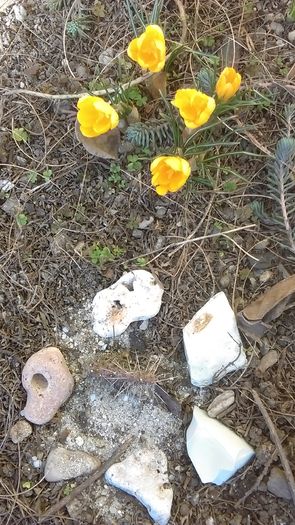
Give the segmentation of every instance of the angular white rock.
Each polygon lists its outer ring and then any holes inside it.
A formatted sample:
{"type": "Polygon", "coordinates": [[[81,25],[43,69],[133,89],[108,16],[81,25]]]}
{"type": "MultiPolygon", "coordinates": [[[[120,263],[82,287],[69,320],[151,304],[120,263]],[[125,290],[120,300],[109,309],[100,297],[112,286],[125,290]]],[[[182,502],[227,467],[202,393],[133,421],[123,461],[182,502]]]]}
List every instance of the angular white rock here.
{"type": "Polygon", "coordinates": [[[169,521],[173,497],[173,492],[168,480],[167,467],[167,459],[165,455],[161,450],[157,449],[142,448],[129,455],[124,461],[113,465],[108,469],[105,475],[107,481],[112,485],[120,489],[137,498],[147,509],[151,517],[157,525],[167,525],[169,521]]]}
{"type": "Polygon", "coordinates": [[[101,337],[111,337],[121,335],[132,322],[136,321],[149,319],[157,315],[160,309],[163,292],[163,287],[159,281],[149,272],[144,270],[135,270],[125,274],[115,283],[108,288],[97,293],[93,301],[93,330],[101,337]]]}
{"type": "Polygon", "coordinates": [[[186,356],[188,362],[191,379],[192,384],[199,387],[207,386],[220,379],[228,373],[244,367],[247,362],[246,356],[243,349],[241,340],[237,326],[235,315],[228,301],[224,292],[219,292],[213,297],[196,313],[192,319],[183,329],[183,337],[186,356]]]}
{"type": "Polygon", "coordinates": [[[255,453],[251,446],[248,445],[245,440],[237,435],[232,431],[218,421],[208,416],[204,410],[194,407],[192,420],[188,428],[186,437],[188,454],[200,478],[203,483],[213,483],[217,485],[221,485],[225,482],[250,460],[255,453]]]}

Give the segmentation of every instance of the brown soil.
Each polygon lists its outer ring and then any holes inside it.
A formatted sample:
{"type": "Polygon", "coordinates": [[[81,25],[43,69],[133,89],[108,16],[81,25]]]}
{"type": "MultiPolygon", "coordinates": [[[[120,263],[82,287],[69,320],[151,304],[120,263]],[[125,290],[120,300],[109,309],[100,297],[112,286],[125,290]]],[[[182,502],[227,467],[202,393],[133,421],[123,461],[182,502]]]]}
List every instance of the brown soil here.
{"type": "MultiPolygon", "coordinates": [[[[255,344],[245,340],[249,364],[246,371],[230,375],[204,391],[191,387],[182,346],[181,329],[214,293],[224,289],[235,310],[239,310],[265,289],[294,271],[294,259],[280,244],[280,234],[259,224],[249,205],[254,198],[265,199],[265,150],[273,151],[282,126],[280,118],[285,104],[294,101],[294,48],[286,38],[294,26],[286,20],[287,3],[250,0],[234,2],[184,2],[187,19],[189,45],[197,49],[197,39],[203,37],[204,51],[220,55],[233,53],[227,40],[233,31],[236,41],[236,60],[248,91],[263,91],[271,100],[270,107],[244,110],[238,115],[244,130],[236,133],[237,149],[262,155],[229,157],[226,165],[241,175],[234,192],[224,190],[225,177],[221,170],[216,170],[214,190],[195,175],[183,191],[164,198],[158,198],[150,187],[147,163],[139,173],[122,171],[123,188],[110,181],[110,161],[101,161],[86,153],[75,137],[75,99],[53,100],[12,91],[22,88],[50,94],[82,93],[99,73],[106,83],[135,78],[142,73],[126,61],[96,65],[103,50],[112,48],[115,56],[125,50],[132,34],[121,0],[105,2],[105,14],[97,20],[92,13],[90,0],[75,8],[70,16],[80,7],[91,19],[83,37],[73,38],[64,31],[71,3],[67,2],[62,10],[48,10],[48,3],[25,0],[26,17],[22,23],[16,21],[11,7],[0,15],[1,68],[0,135],[0,179],[7,179],[15,184],[10,193],[0,192],[0,284],[0,383],[1,395],[0,418],[0,522],[4,525],[32,525],[38,522],[38,516],[62,497],[68,484],[47,483],[42,478],[42,468],[32,466],[35,457],[43,463],[53,443],[67,439],[67,425],[70,425],[72,446],[83,430],[85,450],[98,452],[90,440],[102,429],[94,425],[87,396],[90,391],[95,396],[105,380],[87,372],[98,359],[107,368],[117,362],[122,369],[152,376],[147,383],[162,379],[162,387],[182,404],[181,420],[171,415],[163,404],[151,403],[150,391],[142,393],[139,402],[146,407],[148,420],[155,417],[152,406],[168,425],[155,427],[161,444],[168,456],[170,479],[175,493],[170,525],[295,525],[295,511],[291,502],[274,496],[267,491],[266,483],[272,466],[282,466],[265,421],[251,395],[252,387],[259,393],[279,434],[291,468],[295,469],[295,438],[294,429],[295,397],[294,309],[290,308],[277,320],[264,338],[255,344]],[[236,402],[222,417],[222,422],[246,439],[256,450],[255,460],[221,488],[202,484],[186,454],[184,436],[194,401],[206,409],[215,396],[227,389],[235,390],[236,402]],[[98,290],[110,285],[127,269],[135,268],[143,256],[151,270],[164,285],[163,305],[159,315],[149,323],[147,331],[141,330],[139,323],[131,328],[126,336],[103,349],[89,327],[89,304],[98,290]],[[35,426],[31,437],[18,446],[11,442],[8,429],[18,420],[25,401],[25,394],[21,386],[21,369],[30,355],[46,345],[59,345],[77,381],[76,393],[85,404],[79,412],[75,395],[51,423],[42,428],[35,426]],[[91,247],[96,244],[123,249],[117,258],[102,265],[91,262],[91,247]],[[261,377],[256,371],[260,359],[270,349],[277,349],[280,360],[261,377]],[[270,29],[270,14],[280,12],[284,33],[278,37],[270,29]],[[12,128],[25,128],[31,137],[28,143],[13,141],[12,128]],[[27,174],[32,170],[41,174],[48,169],[53,171],[49,182],[40,176],[32,183],[27,174]],[[211,234],[242,227],[231,235],[206,238],[211,234]],[[154,220],[146,229],[138,230],[138,223],[153,216],[154,220]],[[25,214],[27,224],[19,226],[20,214],[25,214]]],[[[105,487],[103,481],[100,485],[105,508],[114,501],[113,510],[98,515],[91,492],[80,497],[80,518],[72,519],[65,508],[54,518],[44,520],[45,525],[61,523],[126,524],[149,524],[148,513],[132,498],[105,487]]],[[[176,63],[177,76],[171,75],[168,88],[173,92],[179,83],[189,85],[199,66],[195,58],[186,63],[182,55],[176,63]]],[[[175,2],[167,1],[161,16],[170,39],[177,41],[182,30],[175,2]]],[[[105,382],[106,395],[110,395],[109,410],[119,411],[120,396],[105,382]]],[[[144,109],[145,116],[153,115],[153,102],[148,101],[144,109]]],[[[123,152],[119,163],[126,168],[126,156],[123,152]]],[[[122,436],[118,429],[113,444],[122,436]]]]}

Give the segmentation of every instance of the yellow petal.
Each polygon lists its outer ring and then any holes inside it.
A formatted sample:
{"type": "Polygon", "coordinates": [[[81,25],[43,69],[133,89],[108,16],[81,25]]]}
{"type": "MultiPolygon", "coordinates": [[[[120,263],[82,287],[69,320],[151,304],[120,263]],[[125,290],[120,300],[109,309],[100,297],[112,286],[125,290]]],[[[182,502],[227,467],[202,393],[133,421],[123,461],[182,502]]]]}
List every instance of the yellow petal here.
{"type": "Polygon", "coordinates": [[[163,196],[167,194],[168,192],[168,188],[164,186],[156,186],[155,191],[156,191],[158,195],[163,196]]]}
{"type": "Polygon", "coordinates": [[[165,38],[162,30],[159,26],[154,24],[155,25],[151,25],[147,26],[145,32],[150,36],[151,36],[156,39],[161,40],[164,42],[165,42],[165,38]]]}
{"type": "Polygon", "coordinates": [[[127,51],[128,57],[135,61],[137,61],[138,57],[138,38],[134,38],[130,43],[127,49],[127,51]]]}
{"type": "Polygon", "coordinates": [[[151,164],[150,167],[151,172],[153,173],[161,162],[166,161],[164,160],[168,157],[164,156],[159,156],[154,159],[151,164]]]}
{"type": "Polygon", "coordinates": [[[97,133],[92,129],[94,128],[85,127],[81,125],[80,128],[81,134],[86,137],[91,138],[96,137],[97,135],[97,133]]]}

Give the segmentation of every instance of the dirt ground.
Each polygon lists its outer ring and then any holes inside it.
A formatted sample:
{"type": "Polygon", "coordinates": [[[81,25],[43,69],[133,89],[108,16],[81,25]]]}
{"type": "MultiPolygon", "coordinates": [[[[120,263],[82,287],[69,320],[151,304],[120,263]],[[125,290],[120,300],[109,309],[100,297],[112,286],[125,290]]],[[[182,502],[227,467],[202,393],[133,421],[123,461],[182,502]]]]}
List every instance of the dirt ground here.
{"type": "MultiPolygon", "coordinates": [[[[120,155],[121,178],[111,177],[110,164],[87,153],[75,138],[76,100],[34,96],[28,90],[52,95],[78,93],[102,87],[97,78],[108,84],[140,76],[141,72],[123,54],[133,34],[123,2],[119,0],[98,3],[95,15],[92,0],[79,3],[25,0],[22,4],[27,15],[19,22],[11,4],[0,16],[0,179],[10,181],[14,187],[0,191],[0,392],[0,522],[4,525],[34,525],[40,515],[71,489],[68,483],[47,483],[42,477],[42,469],[52,443],[61,442],[65,427],[73,433],[65,443],[74,446],[83,433],[81,449],[99,453],[96,436],[105,441],[101,459],[107,459],[113,444],[129,430],[118,423],[122,395],[137,396],[136,414],[142,414],[142,426],[167,454],[170,479],[174,492],[171,525],[295,525],[295,511],[292,501],[271,495],[266,485],[272,467],[282,466],[265,421],[250,393],[253,388],[259,393],[278,432],[291,467],[295,472],[295,384],[294,309],[289,307],[261,340],[254,344],[244,339],[249,365],[245,371],[232,374],[203,391],[191,386],[182,345],[182,328],[213,294],[223,289],[236,312],[264,290],[295,271],[294,254],[281,246],[280,234],[257,220],[250,205],[253,200],[265,199],[267,151],[273,152],[282,128],[281,116],[286,104],[294,102],[295,84],[295,46],[287,39],[295,24],[287,20],[288,1],[257,0],[184,2],[190,48],[218,55],[224,64],[232,53],[231,36],[236,39],[236,64],[244,78],[243,88],[249,93],[264,93],[271,104],[239,111],[240,131],[233,131],[237,150],[244,154],[226,157],[226,165],[239,176],[229,192],[222,169],[209,174],[194,175],[183,191],[160,199],[149,186],[148,164],[143,160],[138,171],[127,170],[126,152],[120,155]],[[235,403],[220,420],[248,441],[256,450],[256,458],[224,486],[202,485],[185,451],[185,434],[194,402],[206,409],[217,394],[229,389],[235,391],[235,403]],[[160,314],[143,328],[139,323],[131,327],[125,337],[102,348],[90,329],[89,306],[96,292],[112,284],[126,270],[144,266],[158,277],[165,288],[160,314]],[[73,396],[48,425],[34,427],[32,437],[16,446],[9,438],[9,428],[19,419],[26,397],[21,385],[21,369],[30,355],[47,345],[57,345],[62,351],[77,382],[73,396]],[[127,385],[119,393],[95,372],[95,364],[101,361],[108,364],[116,362],[150,376],[183,405],[180,419],[153,397],[153,387],[140,392],[127,385]],[[119,426],[104,434],[98,422],[97,398],[103,390],[105,417],[115,417],[119,426]],[[263,355],[274,348],[279,354],[278,362],[261,376],[256,370],[263,355]],[[67,22],[82,14],[87,16],[87,27],[75,38],[65,30],[67,22]],[[108,247],[116,255],[101,264],[94,260],[93,246],[108,247]],[[14,141],[12,129],[25,128],[30,138],[26,141],[14,141]],[[113,61],[107,64],[101,52],[111,49],[113,61]],[[209,235],[241,228],[232,235],[209,235]],[[148,226],[139,228],[143,220],[148,226]]],[[[103,481],[55,517],[42,521],[46,525],[61,523],[139,525],[151,523],[147,512],[137,501],[109,487],[103,481]]],[[[180,83],[190,84],[199,67],[198,59],[178,59],[169,81],[169,93],[173,93],[180,83]]],[[[177,5],[165,0],[161,18],[168,41],[177,41],[182,31],[177,5]]],[[[153,114],[153,103],[142,85],[147,101],[142,111],[146,118],[153,114]]],[[[152,2],[142,2],[149,11],[152,2]]]]}

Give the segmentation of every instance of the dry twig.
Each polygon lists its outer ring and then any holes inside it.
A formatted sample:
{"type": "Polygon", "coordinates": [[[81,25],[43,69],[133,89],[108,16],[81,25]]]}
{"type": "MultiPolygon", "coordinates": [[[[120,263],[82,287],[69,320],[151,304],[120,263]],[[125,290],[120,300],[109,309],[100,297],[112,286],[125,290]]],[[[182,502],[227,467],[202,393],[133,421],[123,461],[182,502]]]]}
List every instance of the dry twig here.
{"type": "Polygon", "coordinates": [[[285,452],[283,448],[275,426],[270,417],[267,410],[262,401],[259,395],[256,391],[252,389],[252,394],[257,405],[260,411],[263,416],[269,430],[271,436],[279,454],[284,471],[288,482],[294,505],[295,507],[295,480],[291,469],[285,452]]]}

